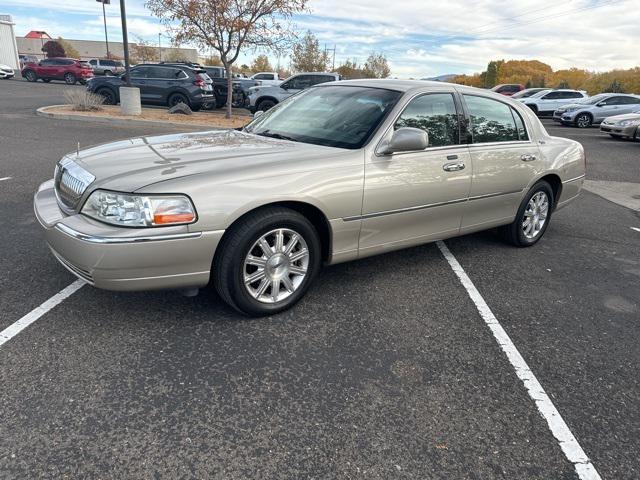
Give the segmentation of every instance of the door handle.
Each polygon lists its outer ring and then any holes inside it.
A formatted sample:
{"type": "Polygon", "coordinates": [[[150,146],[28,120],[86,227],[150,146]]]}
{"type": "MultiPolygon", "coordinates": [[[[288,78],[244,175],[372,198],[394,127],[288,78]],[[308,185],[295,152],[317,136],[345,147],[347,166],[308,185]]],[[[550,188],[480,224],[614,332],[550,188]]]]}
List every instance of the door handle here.
{"type": "Polygon", "coordinates": [[[448,155],[447,158],[446,156],[447,160],[456,160],[458,159],[458,155],[454,155],[456,154],[452,155],[448,155]]]}
{"type": "Polygon", "coordinates": [[[521,156],[521,160],[526,162],[536,160],[536,156],[532,154],[524,154],[522,155],[521,156]]]}
{"type": "Polygon", "coordinates": [[[465,163],[461,162],[450,162],[452,163],[447,163],[443,165],[443,170],[448,172],[457,171],[463,170],[465,167],[465,163]]]}

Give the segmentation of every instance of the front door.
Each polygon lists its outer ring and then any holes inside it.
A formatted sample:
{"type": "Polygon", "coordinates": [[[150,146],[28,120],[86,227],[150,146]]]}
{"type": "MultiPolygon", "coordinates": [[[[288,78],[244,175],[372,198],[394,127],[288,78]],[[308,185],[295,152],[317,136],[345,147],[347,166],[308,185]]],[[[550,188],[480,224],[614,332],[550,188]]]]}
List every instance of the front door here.
{"type": "Polygon", "coordinates": [[[402,127],[423,128],[429,135],[429,147],[422,151],[396,153],[382,156],[374,154],[366,163],[361,232],[359,246],[360,257],[458,234],[464,206],[468,196],[471,178],[470,156],[466,145],[461,144],[459,113],[453,92],[444,89],[442,93],[421,94],[410,100],[395,122],[387,137],[395,130],[402,127]]]}
{"type": "Polygon", "coordinates": [[[506,223],[514,218],[520,203],[523,191],[541,168],[541,161],[537,145],[531,141],[523,117],[512,107],[504,102],[477,94],[464,94],[463,98],[469,115],[472,143],[469,147],[473,166],[473,174],[470,193],[462,223],[462,233],[506,223]]]}
{"type": "Polygon", "coordinates": [[[131,85],[140,89],[140,97],[142,103],[148,103],[152,100],[150,97],[150,89],[148,81],[148,78],[151,72],[152,67],[148,66],[138,66],[131,69],[131,85]]]}

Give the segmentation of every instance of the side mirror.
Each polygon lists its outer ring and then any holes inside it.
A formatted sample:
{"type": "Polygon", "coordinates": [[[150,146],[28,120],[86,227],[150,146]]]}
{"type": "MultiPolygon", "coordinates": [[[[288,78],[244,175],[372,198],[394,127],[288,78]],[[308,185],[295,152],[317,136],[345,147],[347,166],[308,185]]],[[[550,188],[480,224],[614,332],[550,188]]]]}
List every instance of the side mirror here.
{"type": "Polygon", "coordinates": [[[409,127],[402,127],[394,132],[391,138],[383,142],[379,148],[378,153],[385,155],[402,152],[417,151],[423,150],[428,147],[429,142],[428,133],[425,131],[420,129],[409,127]]]}
{"type": "Polygon", "coordinates": [[[261,110],[257,111],[256,111],[253,116],[253,119],[255,119],[263,115],[265,112],[261,110]]]}
{"type": "Polygon", "coordinates": [[[607,105],[607,103],[608,102],[604,101],[597,104],[598,107],[602,107],[607,105]]]}

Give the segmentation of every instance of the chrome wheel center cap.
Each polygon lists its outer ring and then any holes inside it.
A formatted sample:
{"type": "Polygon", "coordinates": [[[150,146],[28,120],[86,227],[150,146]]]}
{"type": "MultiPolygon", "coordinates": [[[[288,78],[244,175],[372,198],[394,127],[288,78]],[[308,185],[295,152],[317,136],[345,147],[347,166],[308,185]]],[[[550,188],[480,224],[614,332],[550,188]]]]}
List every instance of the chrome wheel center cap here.
{"type": "Polygon", "coordinates": [[[273,255],[267,260],[265,268],[267,276],[273,280],[281,279],[288,274],[289,270],[289,259],[284,253],[278,253],[273,255]]]}

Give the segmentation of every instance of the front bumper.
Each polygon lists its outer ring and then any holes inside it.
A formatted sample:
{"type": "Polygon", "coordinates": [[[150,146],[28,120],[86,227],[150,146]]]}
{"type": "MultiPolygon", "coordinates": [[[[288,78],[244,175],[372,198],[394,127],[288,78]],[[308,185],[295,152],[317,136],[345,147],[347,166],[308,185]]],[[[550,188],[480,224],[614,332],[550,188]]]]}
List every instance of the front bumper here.
{"type": "Polygon", "coordinates": [[[600,124],[600,132],[616,135],[628,137],[633,137],[637,130],[640,126],[636,125],[630,125],[625,127],[621,126],[618,126],[614,124],[600,124]]]}
{"type": "Polygon", "coordinates": [[[67,216],[58,207],[53,186],[53,179],[41,185],[34,198],[34,209],[36,217],[44,229],[46,240],[54,256],[66,268],[80,278],[99,288],[121,291],[192,288],[205,286],[209,281],[212,259],[224,231],[199,232],[191,230],[186,226],[138,229],[125,228],[106,225],[79,214],[67,216]]]}

